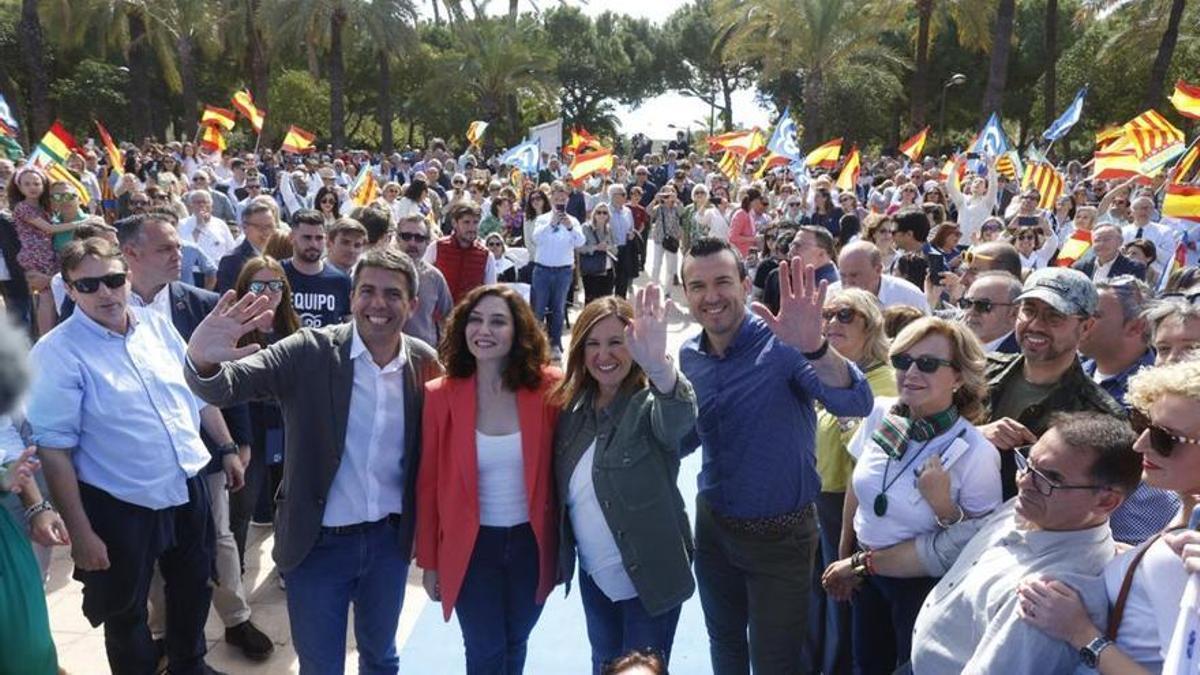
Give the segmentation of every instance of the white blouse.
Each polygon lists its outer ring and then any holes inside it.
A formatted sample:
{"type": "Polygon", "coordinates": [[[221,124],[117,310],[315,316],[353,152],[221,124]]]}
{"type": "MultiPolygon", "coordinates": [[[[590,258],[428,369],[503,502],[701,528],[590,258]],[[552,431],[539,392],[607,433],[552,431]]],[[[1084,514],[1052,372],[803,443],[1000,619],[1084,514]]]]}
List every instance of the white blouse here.
{"type": "MultiPolygon", "coordinates": [[[[1135,571],[1117,636],[1116,644],[1124,654],[1151,672],[1159,672],[1162,668],[1174,630],[1188,578],[1183,562],[1160,537],[1149,548],[1135,571]]],[[[1146,544],[1121,553],[1107,564],[1103,574],[1110,607],[1116,603],[1123,580],[1133,558],[1146,544]]]]}
{"type": "Polygon", "coordinates": [[[495,527],[512,527],[529,521],[527,494],[524,475],[524,463],[520,432],[492,437],[476,431],[478,466],[478,496],[480,512],[480,525],[495,527]]]}
{"type": "Polygon", "coordinates": [[[582,573],[587,573],[610,601],[617,602],[637,597],[637,592],[623,564],[620,551],[604,516],[595,491],[593,479],[593,465],[596,446],[594,439],[575,467],[568,485],[567,508],[575,538],[582,573]]]}
{"type": "Polygon", "coordinates": [[[847,449],[857,460],[852,477],[852,487],[859,503],[854,516],[854,527],[859,543],[870,549],[886,548],[938,529],[935,513],[922,496],[917,486],[917,472],[931,455],[938,454],[951,477],[951,497],[966,513],[980,515],[991,512],[1002,503],[999,452],[967,419],[959,418],[949,430],[926,443],[912,443],[902,459],[888,461],[890,456],[870,438],[897,399],[893,398],[877,398],[875,408],[859,427],[847,449]],[[883,491],[885,469],[889,486],[886,491],[887,509],[885,516],[875,515],[874,502],[883,491]]]}

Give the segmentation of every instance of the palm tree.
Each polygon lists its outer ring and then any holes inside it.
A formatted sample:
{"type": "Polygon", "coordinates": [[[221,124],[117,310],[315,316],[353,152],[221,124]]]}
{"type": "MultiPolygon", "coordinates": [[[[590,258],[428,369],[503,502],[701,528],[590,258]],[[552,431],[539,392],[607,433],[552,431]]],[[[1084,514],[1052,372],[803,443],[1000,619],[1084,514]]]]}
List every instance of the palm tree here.
{"type": "Polygon", "coordinates": [[[1047,127],[1057,117],[1055,95],[1056,97],[1057,54],[1058,0],[1046,0],[1044,27],[1045,33],[1044,42],[1046,57],[1046,68],[1043,78],[1044,117],[1047,127]]]}
{"type": "Polygon", "coordinates": [[[929,60],[930,46],[940,33],[950,24],[955,25],[958,44],[969,50],[986,50],[990,45],[989,22],[995,7],[994,0],[915,0],[917,24],[914,65],[909,98],[910,102],[910,118],[913,129],[919,129],[926,125],[929,99],[929,60]]]}
{"type": "Polygon", "coordinates": [[[182,101],[182,116],[180,128],[184,128],[199,114],[199,100],[197,90],[197,61],[200,56],[212,57],[220,52],[223,17],[218,12],[218,6],[205,0],[175,0],[170,3],[164,3],[158,19],[160,26],[173,39],[176,49],[182,101]]]}
{"type": "Polygon", "coordinates": [[[801,77],[804,126],[803,143],[810,147],[823,137],[826,125],[822,112],[826,90],[826,78],[837,68],[858,67],[871,62],[893,67],[906,64],[903,58],[877,40],[880,26],[894,25],[905,6],[885,0],[721,0],[716,13],[730,51],[735,57],[761,64],[762,79],[771,79],[788,74],[797,74],[801,77]]]}
{"type": "Polygon", "coordinates": [[[221,32],[226,51],[235,55],[257,105],[266,110],[270,109],[269,91],[270,79],[270,68],[268,36],[263,19],[263,0],[223,0],[223,10],[226,14],[225,24],[221,32]]]}
{"type": "MultiPolygon", "coordinates": [[[[1146,80],[1146,88],[1143,97],[1143,108],[1154,108],[1162,102],[1168,72],[1179,37],[1180,27],[1185,23],[1184,16],[1187,9],[1185,0],[1142,0],[1138,2],[1127,2],[1123,0],[1085,0],[1078,18],[1080,22],[1085,22],[1113,11],[1125,13],[1127,19],[1124,29],[1112,36],[1101,50],[1101,58],[1108,60],[1143,59],[1144,55],[1153,51],[1155,56],[1146,80]]],[[[1195,26],[1196,13],[1194,8],[1186,23],[1195,26]]]]}
{"type": "Polygon", "coordinates": [[[49,87],[47,70],[45,64],[45,40],[40,18],[38,14],[38,2],[34,0],[23,0],[20,21],[18,27],[19,43],[29,77],[29,92],[30,108],[28,131],[32,140],[50,126],[50,111],[48,97],[49,87]]]}
{"type": "Polygon", "coordinates": [[[997,5],[987,81],[983,102],[981,119],[985,119],[993,113],[1000,110],[1005,92],[1009,57],[1011,50],[1012,37],[1015,18],[1015,0],[998,0],[997,5]]]}

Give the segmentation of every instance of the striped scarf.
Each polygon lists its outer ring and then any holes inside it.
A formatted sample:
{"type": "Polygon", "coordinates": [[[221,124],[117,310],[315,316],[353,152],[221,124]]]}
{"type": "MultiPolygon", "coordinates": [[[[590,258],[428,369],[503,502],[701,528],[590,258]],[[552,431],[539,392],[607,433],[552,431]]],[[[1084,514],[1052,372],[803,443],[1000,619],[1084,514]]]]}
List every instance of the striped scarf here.
{"type": "Polygon", "coordinates": [[[900,459],[907,449],[909,441],[926,442],[945,432],[958,420],[959,416],[956,406],[952,405],[948,408],[931,416],[911,420],[909,411],[906,405],[898,403],[890,409],[883,419],[880,426],[872,435],[872,440],[893,459],[900,459]]]}

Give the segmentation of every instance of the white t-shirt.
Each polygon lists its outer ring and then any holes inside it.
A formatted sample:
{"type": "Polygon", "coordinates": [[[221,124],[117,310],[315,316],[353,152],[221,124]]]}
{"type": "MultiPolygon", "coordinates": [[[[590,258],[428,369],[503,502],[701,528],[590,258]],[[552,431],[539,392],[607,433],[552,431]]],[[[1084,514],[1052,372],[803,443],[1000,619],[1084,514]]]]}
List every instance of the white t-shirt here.
{"type": "Polygon", "coordinates": [[[476,431],[476,438],[478,458],[478,496],[480,512],[480,526],[512,527],[529,521],[527,494],[524,475],[524,461],[520,433],[492,436],[476,431]]]}
{"type": "Polygon", "coordinates": [[[638,596],[636,590],[623,565],[621,554],[598,501],[593,482],[593,464],[596,445],[594,440],[578,462],[569,481],[567,501],[568,512],[576,540],[581,572],[588,574],[610,601],[617,602],[638,596]]]}
{"type": "Polygon", "coordinates": [[[982,515],[991,512],[1002,503],[999,452],[968,420],[960,417],[949,430],[926,443],[912,443],[903,457],[894,461],[870,438],[888,411],[897,402],[896,398],[878,398],[872,412],[862,423],[846,449],[857,460],[852,477],[852,488],[859,502],[854,518],[854,529],[860,544],[872,549],[884,548],[936,530],[938,526],[935,513],[922,496],[917,486],[916,473],[933,453],[939,454],[951,478],[951,498],[968,514],[982,515]],[[887,511],[884,516],[875,515],[874,504],[880,493],[886,494],[887,511]]]}
{"type": "MultiPolygon", "coordinates": [[[[930,307],[923,291],[904,279],[885,273],[881,278],[878,298],[883,308],[902,305],[912,306],[920,310],[926,315],[930,314],[930,307]]],[[[829,285],[828,290],[829,295],[842,288],[842,282],[838,281],[829,285]]]]}
{"type": "MultiPolygon", "coordinates": [[[[1136,569],[1117,636],[1116,644],[1122,652],[1151,672],[1160,672],[1172,637],[1188,577],[1182,561],[1160,537],[1146,553],[1136,569]]],[[[1144,548],[1144,544],[1119,555],[1106,565],[1103,575],[1110,607],[1116,603],[1124,577],[1137,551],[1144,548]]]]}

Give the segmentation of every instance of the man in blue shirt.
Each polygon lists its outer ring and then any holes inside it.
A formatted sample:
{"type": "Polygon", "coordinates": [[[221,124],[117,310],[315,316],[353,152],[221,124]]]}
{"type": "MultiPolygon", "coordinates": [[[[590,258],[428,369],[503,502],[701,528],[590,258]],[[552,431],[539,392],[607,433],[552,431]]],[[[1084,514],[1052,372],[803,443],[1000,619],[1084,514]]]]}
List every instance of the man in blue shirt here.
{"type": "MultiPolygon", "coordinates": [[[[101,238],[70,242],[62,253],[64,279],[78,311],[41,339],[30,354],[35,379],[30,391],[27,418],[42,460],[48,485],[70,533],[76,578],[83,583],[83,612],[93,625],[104,624],[109,666],[114,673],[153,673],[159,658],[147,626],[147,594],[156,564],[165,580],[167,626],[166,649],[170,672],[196,675],[211,672],[202,660],[207,648],[203,629],[209,612],[214,550],[214,531],[204,470],[211,457],[200,436],[200,426],[224,440],[221,454],[236,453],[218,409],[204,405],[192,395],[183,378],[185,344],[168,317],[152,309],[130,307],[125,263],[116,247],[101,238]]],[[[240,472],[229,471],[232,488],[240,486],[240,472]]]]}
{"type": "Polygon", "coordinates": [[[778,315],[758,303],[750,314],[745,307],[751,284],[741,260],[728,241],[706,237],[696,241],[683,263],[683,281],[690,311],[704,331],[684,344],[680,356],[680,368],[696,388],[699,412],[695,433],[682,443],[684,453],[703,445],[696,523],[696,571],[715,673],[786,673],[805,672],[800,649],[806,633],[817,531],[813,502],[821,487],[815,467],[815,402],[838,416],[866,416],[874,400],[865,379],[855,366],[831,349],[822,334],[821,312],[827,284],[815,282],[814,269],[797,258],[780,264],[781,300],[778,315]]]}
{"type": "Polygon", "coordinates": [[[325,256],[327,239],[323,217],[318,211],[308,209],[297,212],[293,218],[291,236],[293,247],[293,257],[282,264],[292,291],[292,304],[304,327],[318,328],[342,323],[350,313],[351,280],[348,275],[326,263],[325,256]]]}

